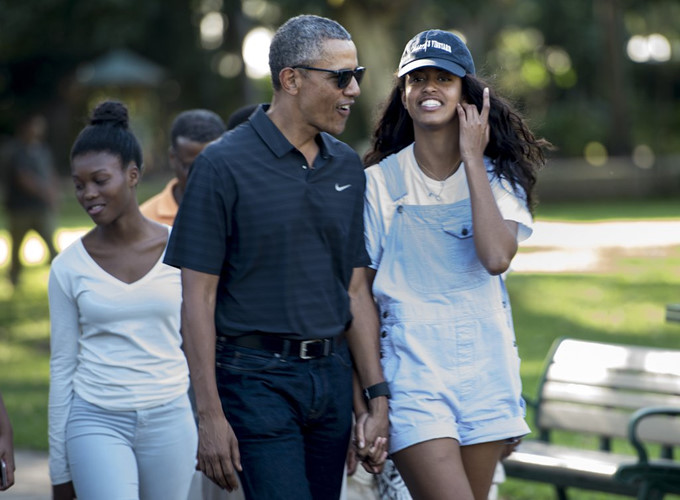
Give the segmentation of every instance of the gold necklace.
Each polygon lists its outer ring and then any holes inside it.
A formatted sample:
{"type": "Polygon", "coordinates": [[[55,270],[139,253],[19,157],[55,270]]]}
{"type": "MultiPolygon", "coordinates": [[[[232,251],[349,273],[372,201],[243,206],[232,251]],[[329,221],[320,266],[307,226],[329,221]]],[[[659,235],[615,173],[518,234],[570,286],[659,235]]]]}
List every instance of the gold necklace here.
{"type": "Polygon", "coordinates": [[[428,192],[428,197],[433,197],[436,201],[441,201],[441,195],[443,191],[445,184],[446,179],[450,177],[457,169],[462,163],[462,159],[457,162],[446,174],[443,178],[440,178],[416,159],[417,166],[419,167],[419,171],[423,184],[428,192]],[[423,172],[427,173],[429,177],[436,181],[440,183],[439,191],[435,193],[431,190],[424,176],[423,172]]]}

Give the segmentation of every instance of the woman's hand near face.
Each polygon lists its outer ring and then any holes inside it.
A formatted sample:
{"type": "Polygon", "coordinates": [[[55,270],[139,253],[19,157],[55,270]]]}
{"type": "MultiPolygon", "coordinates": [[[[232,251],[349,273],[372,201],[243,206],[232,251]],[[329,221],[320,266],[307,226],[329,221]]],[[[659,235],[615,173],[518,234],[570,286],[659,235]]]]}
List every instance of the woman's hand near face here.
{"type": "Polygon", "coordinates": [[[485,149],[489,142],[490,132],[488,121],[490,106],[489,89],[485,88],[483,94],[483,104],[481,112],[479,112],[476,105],[463,102],[457,104],[457,111],[459,119],[459,135],[460,151],[462,160],[467,163],[474,159],[481,159],[485,149]]]}

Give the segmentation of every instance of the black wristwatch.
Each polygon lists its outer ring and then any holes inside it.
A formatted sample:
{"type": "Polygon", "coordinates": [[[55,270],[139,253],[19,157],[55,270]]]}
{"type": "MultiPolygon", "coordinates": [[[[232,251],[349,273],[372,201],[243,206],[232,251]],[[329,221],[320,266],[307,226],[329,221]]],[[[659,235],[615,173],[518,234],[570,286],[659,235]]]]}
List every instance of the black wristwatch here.
{"type": "Polygon", "coordinates": [[[390,398],[391,394],[387,382],[380,382],[364,389],[364,397],[368,400],[383,396],[390,398]]]}

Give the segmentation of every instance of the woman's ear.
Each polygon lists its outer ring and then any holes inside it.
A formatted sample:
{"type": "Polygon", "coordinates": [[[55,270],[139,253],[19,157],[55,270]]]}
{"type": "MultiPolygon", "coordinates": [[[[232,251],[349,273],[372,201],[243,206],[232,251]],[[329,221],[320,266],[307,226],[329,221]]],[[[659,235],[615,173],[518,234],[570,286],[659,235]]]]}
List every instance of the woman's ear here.
{"type": "Polygon", "coordinates": [[[135,162],[130,162],[126,170],[126,173],[130,187],[134,187],[138,184],[141,177],[141,173],[139,168],[135,162]]]}

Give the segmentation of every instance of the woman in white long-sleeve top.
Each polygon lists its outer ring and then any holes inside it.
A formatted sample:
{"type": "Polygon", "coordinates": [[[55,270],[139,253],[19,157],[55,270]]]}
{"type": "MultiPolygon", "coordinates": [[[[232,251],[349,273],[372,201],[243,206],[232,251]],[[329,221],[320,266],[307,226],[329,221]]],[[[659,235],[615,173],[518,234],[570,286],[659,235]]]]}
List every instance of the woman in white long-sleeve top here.
{"type": "Polygon", "coordinates": [[[53,261],[49,282],[51,329],[51,377],[49,403],[50,472],[55,499],[110,500],[133,499],[186,499],[195,465],[197,434],[187,393],[189,383],[187,362],[181,349],[180,324],[181,286],[179,271],[162,263],[170,228],[145,218],[139,211],[135,190],[141,176],[142,156],[140,145],[128,127],[128,111],[122,103],[107,101],[95,108],[90,122],[77,137],[71,152],[71,171],[77,199],[97,226],[67,248],[53,261]]]}

